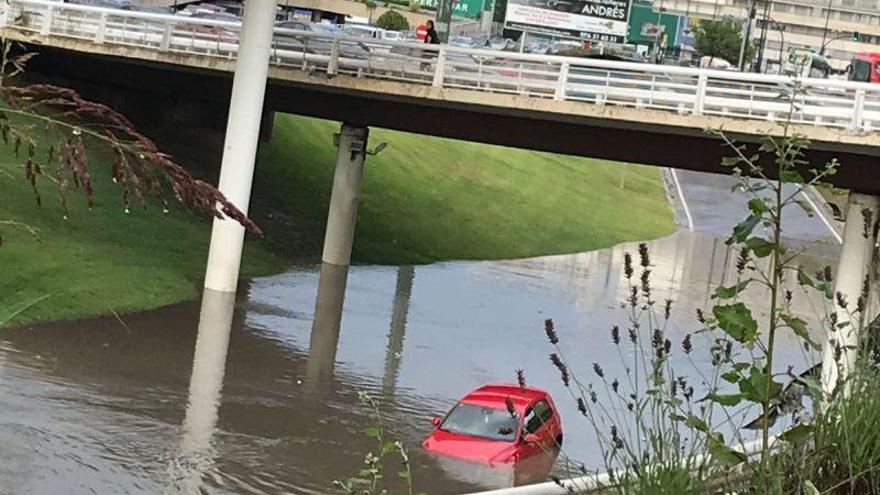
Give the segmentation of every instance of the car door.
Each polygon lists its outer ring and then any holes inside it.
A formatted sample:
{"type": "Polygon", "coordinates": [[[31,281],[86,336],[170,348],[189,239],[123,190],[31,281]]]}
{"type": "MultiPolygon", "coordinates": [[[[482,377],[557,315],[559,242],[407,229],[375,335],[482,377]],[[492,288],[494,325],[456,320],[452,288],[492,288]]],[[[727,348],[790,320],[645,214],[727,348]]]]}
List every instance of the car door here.
{"type": "Polygon", "coordinates": [[[522,453],[521,457],[529,456],[540,452],[552,450],[556,448],[556,437],[558,434],[554,419],[556,413],[550,405],[547,400],[541,399],[526,408],[523,421],[524,434],[534,434],[538,436],[538,441],[535,443],[524,443],[522,447],[522,453]]]}

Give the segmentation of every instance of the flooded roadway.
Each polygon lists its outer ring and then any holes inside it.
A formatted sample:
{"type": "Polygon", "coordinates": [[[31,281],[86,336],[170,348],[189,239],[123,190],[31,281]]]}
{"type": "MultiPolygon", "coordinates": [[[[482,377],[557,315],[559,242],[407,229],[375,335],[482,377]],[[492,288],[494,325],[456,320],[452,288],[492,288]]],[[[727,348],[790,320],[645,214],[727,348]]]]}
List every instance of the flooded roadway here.
{"type": "MultiPolygon", "coordinates": [[[[411,449],[416,488],[435,494],[457,493],[527,481],[542,472],[488,470],[429,456],[419,446],[431,427],[430,416],[444,412],[467,390],[489,381],[512,381],[515,369],[524,368],[529,383],[549,389],[556,399],[563,419],[566,454],[596,468],[602,464],[588,423],[583,422],[546,357],[551,350],[543,333],[543,319],[554,318],[564,348],[578,374],[587,376],[593,362],[601,362],[610,376],[623,372],[608,334],[612,325],[626,323],[620,304],[628,290],[621,270],[624,251],[636,252],[633,244],[594,252],[511,261],[442,263],[415,267],[353,266],[347,274],[347,291],[341,292],[346,274],[333,268],[299,267],[280,275],[252,281],[236,303],[206,293],[200,322],[200,303],[189,303],[117,319],[106,318],[3,330],[0,339],[0,490],[12,493],[331,493],[333,480],[355,475],[373,442],[359,432],[373,423],[357,398],[358,391],[368,391],[380,401],[390,433],[411,449]]],[[[650,243],[655,297],[676,301],[668,333],[674,343],[696,328],[694,308],[707,307],[713,287],[733,281],[735,256],[715,235],[683,232],[650,243]]],[[[784,364],[804,363],[803,350],[790,339],[783,337],[784,364]]],[[[797,312],[813,320],[821,309],[818,301],[796,294],[797,312]]],[[[703,353],[695,352],[696,365],[708,366],[703,353]]],[[[764,296],[754,292],[748,298],[758,305],[764,296]]],[[[693,363],[677,362],[686,371],[693,363]]]]}

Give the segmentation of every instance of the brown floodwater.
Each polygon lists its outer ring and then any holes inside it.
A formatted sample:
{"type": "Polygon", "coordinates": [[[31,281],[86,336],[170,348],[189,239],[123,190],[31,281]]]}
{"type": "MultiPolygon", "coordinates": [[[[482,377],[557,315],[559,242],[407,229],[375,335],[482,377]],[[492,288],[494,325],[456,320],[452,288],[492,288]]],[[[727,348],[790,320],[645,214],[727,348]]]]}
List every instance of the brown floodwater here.
{"type": "MultiPolygon", "coordinates": [[[[510,261],[441,263],[415,267],[354,266],[347,271],[331,267],[298,267],[280,275],[255,280],[243,287],[236,302],[208,292],[202,300],[123,317],[124,324],[114,317],[11,328],[0,333],[0,493],[329,493],[334,480],[354,475],[362,465],[364,454],[376,445],[360,431],[374,424],[369,411],[358,400],[358,391],[366,391],[379,401],[389,435],[404,442],[411,453],[416,488],[435,494],[450,494],[545,479],[552,459],[543,459],[515,469],[496,469],[438,458],[423,452],[419,444],[431,428],[430,417],[448,410],[459,396],[484,382],[514,380],[514,370],[523,368],[529,383],[549,389],[560,407],[565,435],[564,455],[597,469],[603,464],[590,425],[581,418],[546,355],[552,350],[543,333],[544,318],[553,318],[573,371],[591,381],[592,362],[602,363],[608,376],[620,376],[624,367],[608,334],[612,325],[626,325],[626,310],[619,305],[629,292],[622,270],[623,253],[637,249],[632,243],[596,252],[510,261]]],[[[705,235],[682,232],[650,243],[655,298],[675,300],[667,335],[675,343],[697,328],[694,309],[708,306],[714,285],[733,282],[735,257],[722,240],[705,235]]],[[[809,359],[792,337],[782,334],[780,365],[804,366],[809,359]]],[[[821,313],[821,301],[806,296],[794,285],[796,311],[812,321],[821,313]]],[[[711,366],[697,339],[697,350],[688,357],[673,352],[673,364],[684,370],[711,366]]],[[[759,307],[767,297],[758,291],[744,297],[759,307]]]]}

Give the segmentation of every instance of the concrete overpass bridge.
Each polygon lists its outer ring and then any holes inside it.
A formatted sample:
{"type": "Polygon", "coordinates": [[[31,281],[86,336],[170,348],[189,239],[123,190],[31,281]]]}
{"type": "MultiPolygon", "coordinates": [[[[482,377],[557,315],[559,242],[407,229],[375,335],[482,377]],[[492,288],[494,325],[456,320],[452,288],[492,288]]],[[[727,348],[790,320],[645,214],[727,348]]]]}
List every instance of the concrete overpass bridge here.
{"type": "MultiPolygon", "coordinates": [[[[720,171],[720,158],[731,153],[703,130],[723,127],[732,137],[754,146],[763,136],[781,134],[779,123],[791,122],[793,131],[813,141],[808,159],[816,168],[837,157],[844,165],[832,179],[835,184],[852,190],[835,289],[849,300],[857,299],[873,264],[880,204],[880,85],[715,71],[369,40],[316,31],[306,24],[299,30],[274,28],[275,1],[248,0],[242,24],[104,9],[42,0],[7,0],[0,12],[0,36],[40,48],[44,72],[103,85],[125,85],[142,91],[230,102],[219,189],[247,214],[259,131],[267,108],[346,122],[336,138],[338,153],[322,260],[327,264],[345,267],[340,283],[345,287],[370,126],[553,152],[705,171],[720,171]],[[779,95],[797,89],[794,106],[780,100],[779,95]]],[[[245,230],[226,218],[214,222],[205,285],[207,302],[211,292],[235,293],[245,230]]],[[[834,388],[838,371],[830,346],[826,346],[826,384],[834,388]]],[[[856,348],[858,335],[835,336],[843,349],[856,348]]],[[[850,313],[838,307],[838,322],[849,321],[850,313]]],[[[844,370],[853,363],[854,351],[846,351],[844,370]]]]}
{"type": "MultiPolygon", "coordinates": [[[[275,28],[270,50],[266,109],[347,122],[356,126],[372,126],[529,149],[705,171],[720,171],[720,158],[730,152],[703,130],[721,127],[743,142],[754,142],[764,135],[778,133],[780,123],[789,117],[789,105],[778,98],[781,91],[793,88],[792,78],[565,57],[557,57],[361,39],[317,32],[275,28]]],[[[223,111],[227,108],[241,31],[238,23],[114,10],[43,0],[13,0],[3,13],[2,36],[35,46],[42,55],[31,62],[33,70],[103,87],[116,87],[188,100],[213,102],[223,111]]],[[[818,165],[836,156],[844,165],[834,181],[843,188],[880,193],[880,173],[874,172],[880,149],[880,85],[803,78],[796,111],[791,116],[796,131],[812,139],[811,161],[818,165]]],[[[220,112],[220,126],[225,124],[225,111],[220,112]]]]}

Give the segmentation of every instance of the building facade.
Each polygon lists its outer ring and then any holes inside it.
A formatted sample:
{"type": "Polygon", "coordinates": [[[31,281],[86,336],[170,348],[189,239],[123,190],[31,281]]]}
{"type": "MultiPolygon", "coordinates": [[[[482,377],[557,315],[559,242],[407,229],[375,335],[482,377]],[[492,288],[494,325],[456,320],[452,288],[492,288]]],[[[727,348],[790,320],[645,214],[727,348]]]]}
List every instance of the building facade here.
{"type": "Polygon", "coordinates": [[[880,52],[880,0],[656,0],[653,7],[662,11],[681,13],[690,17],[715,19],[725,17],[732,17],[745,20],[753,1],[755,15],[750,37],[757,45],[765,35],[763,60],[771,65],[783,59],[792,48],[809,48],[819,52],[824,51],[832,67],[842,70],[846,68],[855,52],[880,52]],[[858,42],[853,39],[854,33],[858,33],[858,42]]]}

